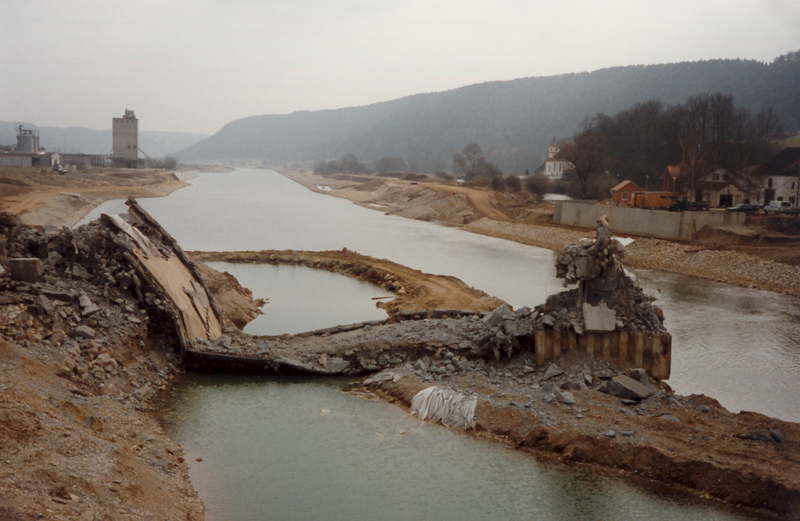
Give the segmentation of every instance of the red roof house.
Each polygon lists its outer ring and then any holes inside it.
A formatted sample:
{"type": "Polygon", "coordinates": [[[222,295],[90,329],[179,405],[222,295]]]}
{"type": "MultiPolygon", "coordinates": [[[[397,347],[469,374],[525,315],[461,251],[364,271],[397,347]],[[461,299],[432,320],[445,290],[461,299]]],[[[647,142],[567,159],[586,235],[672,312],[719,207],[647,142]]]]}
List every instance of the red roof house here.
{"type": "Polygon", "coordinates": [[[644,191],[642,188],[632,181],[626,180],[611,189],[612,195],[612,203],[620,205],[629,205],[632,198],[631,194],[634,192],[640,192],[644,191]]]}

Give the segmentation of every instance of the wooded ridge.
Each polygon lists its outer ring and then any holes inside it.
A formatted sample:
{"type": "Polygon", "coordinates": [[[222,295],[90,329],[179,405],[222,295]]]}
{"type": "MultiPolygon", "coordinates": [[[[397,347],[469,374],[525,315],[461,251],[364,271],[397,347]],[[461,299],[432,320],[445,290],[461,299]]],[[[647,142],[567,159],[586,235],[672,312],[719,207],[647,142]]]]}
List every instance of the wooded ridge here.
{"type": "Polygon", "coordinates": [[[425,172],[451,168],[453,154],[470,143],[480,143],[488,159],[496,164],[507,174],[520,174],[541,166],[551,139],[567,139],[578,130],[583,119],[600,113],[613,114],[641,102],[656,99],[667,105],[683,103],[691,95],[716,92],[733,95],[736,104],[754,114],[769,104],[774,107],[786,131],[792,133],[800,129],[800,55],[800,51],[779,57],[771,63],[743,60],[715,60],[658,65],[618,67],[583,73],[482,83],[444,92],[421,94],[365,106],[321,111],[301,111],[286,115],[261,115],[235,120],[213,135],[179,152],[182,161],[262,160],[265,165],[335,158],[351,153],[368,162],[390,155],[406,159],[410,169],[425,172]]]}

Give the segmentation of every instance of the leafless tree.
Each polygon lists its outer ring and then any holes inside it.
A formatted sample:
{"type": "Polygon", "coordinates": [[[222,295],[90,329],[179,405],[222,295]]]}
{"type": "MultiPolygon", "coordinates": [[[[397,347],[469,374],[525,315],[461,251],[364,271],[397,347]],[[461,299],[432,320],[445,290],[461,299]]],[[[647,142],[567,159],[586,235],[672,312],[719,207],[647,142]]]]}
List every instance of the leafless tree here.
{"type": "Polygon", "coordinates": [[[454,169],[456,173],[462,175],[466,181],[471,180],[482,173],[482,171],[485,167],[486,161],[483,153],[478,143],[473,143],[466,146],[462,152],[458,152],[453,156],[454,169]]]}
{"type": "Polygon", "coordinates": [[[588,198],[587,184],[590,177],[604,172],[607,164],[607,146],[606,137],[597,124],[600,118],[585,119],[582,126],[582,130],[574,136],[572,142],[564,143],[557,157],[570,162],[572,166],[571,170],[578,179],[582,198],[588,198]]]}

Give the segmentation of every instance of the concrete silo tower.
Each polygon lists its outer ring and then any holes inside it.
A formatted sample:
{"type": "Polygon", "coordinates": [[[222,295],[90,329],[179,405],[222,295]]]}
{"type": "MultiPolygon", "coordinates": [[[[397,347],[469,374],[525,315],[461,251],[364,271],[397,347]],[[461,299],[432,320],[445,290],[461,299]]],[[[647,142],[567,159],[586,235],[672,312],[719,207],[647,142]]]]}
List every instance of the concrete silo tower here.
{"type": "Polygon", "coordinates": [[[134,116],[134,111],[126,109],[123,118],[113,118],[112,130],[113,140],[112,158],[114,166],[125,168],[136,168],[138,165],[138,119],[134,116]]]}

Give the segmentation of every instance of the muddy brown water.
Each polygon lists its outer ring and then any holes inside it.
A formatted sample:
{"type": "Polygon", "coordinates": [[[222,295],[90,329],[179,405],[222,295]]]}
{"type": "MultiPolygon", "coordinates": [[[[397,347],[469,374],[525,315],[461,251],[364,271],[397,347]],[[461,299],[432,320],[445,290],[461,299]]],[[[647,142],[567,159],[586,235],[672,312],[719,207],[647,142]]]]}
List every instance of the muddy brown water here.
{"type": "MultiPolygon", "coordinates": [[[[339,384],[314,381],[295,382],[191,377],[179,386],[165,418],[172,432],[190,454],[204,458],[192,467],[192,478],[214,519],[246,519],[268,515],[282,497],[289,496],[287,511],[274,510],[276,519],[332,518],[324,505],[336,498],[342,503],[337,509],[354,519],[432,517],[415,508],[414,493],[424,494],[423,505],[436,505],[449,490],[427,480],[431,465],[465,487],[454,496],[474,509],[443,508],[437,518],[452,510],[462,518],[613,519],[691,519],[724,514],[694,511],[697,506],[683,503],[673,512],[673,499],[644,494],[643,504],[638,504],[639,491],[619,492],[621,485],[567,476],[514,454],[504,461],[490,444],[471,445],[462,453],[437,437],[449,431],[434,428],[430,455],[414,460],[424,443],[411,444],[406,452],[392,444],[391,457],[380,457],[381,451],[349,449],[346,440],[363,438],[362,421],[369,425],[378,407],[400,421],[370,435],[391,441],[415,421],[389,404],[366,401],[340,392],[339,384]],[[291,413],[305,402],[317,403],[319,411],[342,409],[352,421],[342,421],[340,427],[354,430],[335,434],[317,430],[319,417],[291,413]],[[535,476],[521,486],[525,493],[510,493],[508,516],[493,501],[502,488],[518,490],[516,474],[535,476]],[[461,460],[474,452],[486,461],[486,469],[477,464],[475,483],[460,477],[464,469],[461,460]],[[555,489],[579,487],[571,479],[591,481],[585,494],[561,494],[578,502],[549,498],[555,489]],[[219,504],[260,504],[240,517],[229,516],[215,506],[219,504]],[[280,453],[309,454],[309,460],[260,460],[266,453],[280,453]],[[320,454],[291,444],[307,436],[326,447],[320,454]],[[380,477],[408,482],[407,487],[379,487],[380,477]],[[396,458],[419,461],[411,470],[398,465],[396,458]],[[506,474],[513,477],[498,489],[488,486],[506,474]],[[301,472],[287,482],[278,478],[290,469],[301,472]],[[322,465],[326,455],[339,463],[322,465]],[[277,410],[288,411],[285,417],[274,416],[277,410]],[[242,458],[234,463],[231,449],[242,458]],[[526,504],[528,494],[538,499],[526,504]],[[614,508],[600,507],[610,500],[614,508]],[[525,470],[508,471],[522,464],[525,470]],[[387,496],[395,488],[399,495],[387,496]]],[[[313,193],[272,171],[241,169],[229,174],[203,174],[188,187],[164,198],[139,201],[186,249],[215,251],[277,249],[321,250],[346,248],[432,273],[452,275],[517,307],[542,303],[547,295],[563,290],[553,271],[554,252],[439,226],[382,214],[330,196],[313,193]]],[[[730,410],[752,410],[791,421],[800,421],[800,345],[800,301],[796,298],[649,270],[637,270],[644,288],[658,297],[674,339],[671,385],[681,394],[701,393],[715,397],[730,410]]],[[[267,318],[280,292],[267,267],[255,267],[247,276],[234,273],[246,287],[250,276],[264,285],[255,294],[273,299],[265,308],[267,318]]],[[[306,330],[331,325],[320,321],[328,311],[306,302],[306,330]]],[[[125,211],[120,202],[109,202],[91,215],[125,211]]],[[[316,302],[326,301],[323,282],[315,292],[316,302]]],[[[454,445],[473,442],[456,435],[454,445]]]]}

